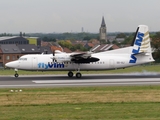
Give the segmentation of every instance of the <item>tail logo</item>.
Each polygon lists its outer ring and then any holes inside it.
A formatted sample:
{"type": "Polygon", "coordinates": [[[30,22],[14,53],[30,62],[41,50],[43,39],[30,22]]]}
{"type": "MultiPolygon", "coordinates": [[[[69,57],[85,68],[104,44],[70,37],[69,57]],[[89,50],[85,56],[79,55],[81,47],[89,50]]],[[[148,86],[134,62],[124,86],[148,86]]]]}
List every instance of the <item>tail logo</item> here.
{"type": "Polygon", "coordinates": [[[135,56],[135,55],[139,53],[141,45],[143,40],[144,34],[140,32],[138,32],[136,38],[135,42],[134,43],[134,49],[132,50],[132,54],[131,54],[129,63],[136,63],[137,59],[135,56]]]}

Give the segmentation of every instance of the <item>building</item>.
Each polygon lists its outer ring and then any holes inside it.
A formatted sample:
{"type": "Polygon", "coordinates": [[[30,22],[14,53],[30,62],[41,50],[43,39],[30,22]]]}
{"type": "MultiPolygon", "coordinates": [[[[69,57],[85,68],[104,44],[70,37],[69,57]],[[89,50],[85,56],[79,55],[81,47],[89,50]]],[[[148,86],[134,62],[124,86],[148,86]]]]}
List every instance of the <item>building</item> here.
{"type": "Polygon", "coordinates": [[[102,17],[102,21],[101,26],[99,30],[100,41],[101,40],[105,40],[107,43],[107,30],[105,22],[104,17],[102,17]]]}
{"type": "Polygon", "coordinates": [[[0,44],[29,44],[29,42],[26,38],[18,36],[6,37],[7,36],[4,37],[0,37],[0,44]]]}
{"type": "Polygon", "coordinates": [[[2,44],[4,45],[0,45],[0,67],[3,67],[5,63],[19,59],[20,56],[22,56],[21,52],[17,46],[15,45],[17,44],[4,44],[6,45],[2,44]]]}
{"type": "Polygon", "coordinates": [[[126,38],[116,38],[116,41],[119,43],[123,42],[125,39],[126,38]]]}
{"type": "Polygon", "coordinates": [[[41,39],[37,37],[29,37],[15,36],[10,37],[6,36],[4,37],[0,37],[0,44],[33,44],[37,46],[40,46],[41,44],[41,39]]]}
{"type": "Polygon", "coordinates": [[[25,40],[26,38],[29,42],[29,44],[33,44],[37,46],[41,46],[41,39],[38,37],[25,37],[25,40]]]}

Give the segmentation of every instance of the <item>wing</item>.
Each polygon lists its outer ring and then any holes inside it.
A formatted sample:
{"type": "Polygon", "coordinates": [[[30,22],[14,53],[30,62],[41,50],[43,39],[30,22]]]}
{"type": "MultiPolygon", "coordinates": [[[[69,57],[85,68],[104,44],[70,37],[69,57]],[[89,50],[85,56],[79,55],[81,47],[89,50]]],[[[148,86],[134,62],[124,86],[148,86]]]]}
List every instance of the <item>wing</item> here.
{"type": "Polygon", "coordinates": [[[90,55],[94,53],[92,52],[84,52],[82,53],[73,53],[70,55],[71,59],[71,61],[75,62],[76,63],[87,63],[99,61],[99,58],[93,57],[90,55]]]}

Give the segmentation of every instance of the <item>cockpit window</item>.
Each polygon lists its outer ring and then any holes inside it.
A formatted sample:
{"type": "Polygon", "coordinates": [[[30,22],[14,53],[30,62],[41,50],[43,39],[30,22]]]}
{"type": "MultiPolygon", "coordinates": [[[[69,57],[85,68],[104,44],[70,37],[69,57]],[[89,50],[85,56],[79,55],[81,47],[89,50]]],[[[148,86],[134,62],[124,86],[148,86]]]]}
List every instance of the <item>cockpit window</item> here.
{"type": "Polygon", "coordinates": [[[26,61],[27,61],[27,58],[19,58],[19,60],[26,61]]]}

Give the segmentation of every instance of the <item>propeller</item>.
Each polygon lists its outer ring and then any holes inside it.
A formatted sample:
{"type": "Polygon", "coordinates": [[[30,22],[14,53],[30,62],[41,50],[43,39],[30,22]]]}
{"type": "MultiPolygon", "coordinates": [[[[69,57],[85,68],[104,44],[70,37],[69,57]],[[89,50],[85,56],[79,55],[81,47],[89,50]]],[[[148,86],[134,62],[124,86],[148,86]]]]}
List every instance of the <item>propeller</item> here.
{"type": "Polygon", "coordinates": [[[55,54],[55,52],[53,52],[53,56],[50,58],[53,60],[53,64],[55,62],[57,62],[55,54]]]}

